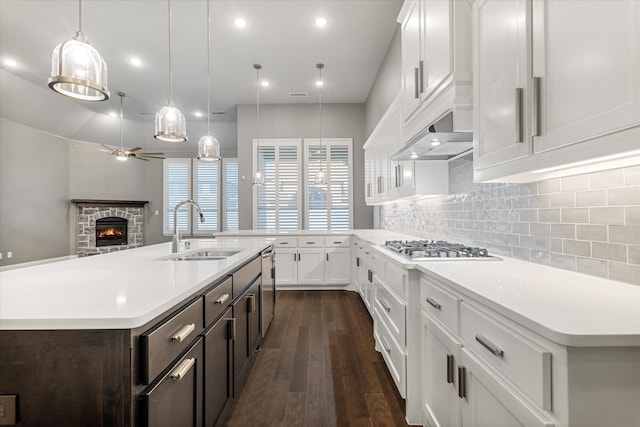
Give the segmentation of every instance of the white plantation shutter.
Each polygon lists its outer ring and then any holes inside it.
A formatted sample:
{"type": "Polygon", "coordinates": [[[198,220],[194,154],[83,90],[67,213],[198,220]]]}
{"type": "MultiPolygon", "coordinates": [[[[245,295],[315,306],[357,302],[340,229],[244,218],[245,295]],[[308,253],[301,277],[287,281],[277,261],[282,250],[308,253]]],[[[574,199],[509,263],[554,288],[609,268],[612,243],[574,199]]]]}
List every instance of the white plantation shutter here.
{"type": "MultiPolygon", "coordinates": [[[[261,230],[293,230],[302,228],[301,223],[301,200],[300,196],[301,186],[300,180],[301,176],[301,140],[260,140],[260,147],[254,139],[254,159],[257,151],[258,167],[264,177],[264,185],[254,186],[254,228],[261,230]]],[[[253,172],[255,174],[255,164],[253,172]]]]}
{"type": "Polygon", "coordinates": [[[227,158],[222,159],[223,171],[223,203],[224,215],[223,222],[225,231],[236,231],[239,229],[238,196],[238,163],[237,159],[227,158]]]}
{"type": "Polygon", "coordinates": [[[210,162],[198,160],[193,160],[194,164],[193,169],[193,200],[198,203],[205,217],[206,221],[201,223],[196,210],[193,206],[187,206],[180,208],[192,213],[193,223],[193,234],[197,234],[201,235],[205,234],[209,235],[214,231],[219,231],[220,181],[220,162],[210,162]]]}
{"type": "Polygon", "coordinates": [[[346,230],[352,228],[352,139],[323,139],[321,145],[319,139],[305,139],[305,165],[306,173],[305,179],[306,207],[306,222],[308,230],[346,230]],[[315,184],[316,173],[322,168],[326,175],[326,185],[319,185],[315,184]]]}
{"type": "MultiPolygon", "coordinates": [[[[172,234],[174,221],[173,215],[175,205],[181,201],[189,198],[191,193],[191,159],[163,159],[163,184],[164,188],[163,195],[163,228],[164,234],[172,234]]],[[[178,213],[178,229],[182,231],[187,231],[190,227],[190,218],[187,209],[181,209],[178,213]]]]}

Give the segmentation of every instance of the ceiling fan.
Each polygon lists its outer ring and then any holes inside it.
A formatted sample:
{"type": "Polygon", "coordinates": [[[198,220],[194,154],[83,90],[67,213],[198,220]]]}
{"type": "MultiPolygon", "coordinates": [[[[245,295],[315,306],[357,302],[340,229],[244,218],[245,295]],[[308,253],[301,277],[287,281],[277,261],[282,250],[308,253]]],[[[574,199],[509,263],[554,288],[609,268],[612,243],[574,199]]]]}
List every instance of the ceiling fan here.
{"type": "Polygon", "coordinates": [[[99,144],[108,150],[99,150],[107,153],[113,156],[118,160],[124,161],[131,157],[137,159],[147,161],[150,159],[164,159],[164,153],[160,152],[143,152],[141,147],[128,148],[124,148],[123,143],[123,99],[125,96],[125,92],[117,92],[118,96],[120,96],[120,147],[115,149],[103,144],[99,144]]]}

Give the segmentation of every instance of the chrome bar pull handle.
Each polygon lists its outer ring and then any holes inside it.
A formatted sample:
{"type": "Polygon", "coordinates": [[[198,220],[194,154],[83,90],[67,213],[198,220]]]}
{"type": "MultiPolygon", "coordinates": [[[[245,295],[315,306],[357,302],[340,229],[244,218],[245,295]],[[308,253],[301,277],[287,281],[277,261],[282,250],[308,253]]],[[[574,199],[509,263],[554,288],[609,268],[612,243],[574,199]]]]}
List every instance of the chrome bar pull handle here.
{"type": "Polygon", "coordinates": [[[356,257],[356,266],[359,267],[360,267],[360,258],[358,257],[356,257]]]}
{"type": "Polygon", "coordinates": [[[440,303],[430,297],[427,297],[426,299],[427,303],[434,307],[435,309],[440,310],[442,308],[440,303]]]}
{"type": "Polygon", "coordinates": [[[424,62],[425,61],[421,60],[419,62],[419,91],[420,93],[424,93],[424,62]]]}
{"type": "Polygon", "coordinates": [[[523,129],[523,114],[524,88],[516,88],[515,99],[515,123],[516,143],[523,143],[523,129]]]}
{"type": "Polygon", "coordinates": [[[449,384],[453,384],[454,382],[454,355],[452,354],[447,354],[447,369],[446,373],[447,383],[449,384]]]}
{"type": "Polygon", "coordinates": [[[328,263],[329,259],[329,253],[326,253],[326,260],[328,263]]]}
{"type": "Polygon", "coordinates": [[[540,136],[542,132],[541,127],[541,115],[542,111],[541,100],[541,77],[533,77],[533,100],[534,104],[533,113],[533,136],[540,136]]]}
{"type": "Polygon", "coordinates": [[[386,312],[391,312],[391,308],[390,307],[386,302],[384,299],[380,298],[378,300],[380,304],[386,312]]]}
{"type": "Polygon", "coordinates": [[[249,308],[249,313],[251,313],[255,312],[255,303],[256,295],[254,294],[249,294],[246,296],[250,299],[249,301],[249,305],[248,310],[249,308]]]}
{"type": "Polygon", "coordinates": [[[458,370],[458,396],[461,398],[466,398],[467,396],[467,391],[466,372],[466,368],[459,365],[458,370]]]}
{"type": "Polygon", "coordinates": [[[390,353],[391,351],[390,347],[387,345],[385,340],[381,336],[380,340],[382,345],[384,349],[387,353],[390,353]]]}
{"type": "Polygon", "coordinates": [[[489,340],[486,338],[480,335],[476,335],[475,339],[478,342],[485,348],[495,356],[501,358],[505,357],[504,356],[504,351],[494,344],[489,340]]]}
{"type": "Polygon", "coordinates": [[[221,296],[221,297],[214,301],[215,304],[222,304],[228,300],[230,296],[229,294],[225,294],[221,296]]]}
{"type": "Polygon", "coordinates": [[[187,338],[196,328],[195,324],[190,324],[183,326],[177,333],[171,336],[171,341],[174,342],[181,342],[187,338]]]}
{"type": "Polygon", "coordinates": [[[188,372],[195,364],[195,358],[189,358],[191,359],[186,359],[181,362],[170,374],[170,378],[175,381],[180,381],[188,372]]]}
{"type": "Polygon", "coordinates": [[[419,68],[417,67],[415,68],[414,69],[414,98],[417,99],[419,98],[419,68]]]}

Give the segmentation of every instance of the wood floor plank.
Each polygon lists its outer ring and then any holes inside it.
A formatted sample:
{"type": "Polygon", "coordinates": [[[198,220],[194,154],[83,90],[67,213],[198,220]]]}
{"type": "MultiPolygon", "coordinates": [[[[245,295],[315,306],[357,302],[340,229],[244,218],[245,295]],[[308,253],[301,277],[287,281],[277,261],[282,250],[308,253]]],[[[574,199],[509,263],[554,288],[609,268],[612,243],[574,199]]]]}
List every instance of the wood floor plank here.
{"type": "Polygon", "coordinates": [[[241,395],[231,403],[221,424],[229,427],[262,426],[276,427],[315,426],[339,427],[348,426],[405,426],[404,401],[400,397],[381,357],[374,349],[372,321],[358,293],[343,291],[277,291],[276,316],[256,358],[241,395]]]}

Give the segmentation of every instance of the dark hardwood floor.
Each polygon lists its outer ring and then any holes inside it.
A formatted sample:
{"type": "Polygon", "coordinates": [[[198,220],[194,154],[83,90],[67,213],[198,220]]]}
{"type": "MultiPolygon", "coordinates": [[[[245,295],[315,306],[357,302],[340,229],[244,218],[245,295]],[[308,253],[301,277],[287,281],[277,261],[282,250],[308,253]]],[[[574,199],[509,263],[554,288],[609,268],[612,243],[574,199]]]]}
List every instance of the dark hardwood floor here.
{"type": "Polygon", "coordinates": [[[400,397],[379,353],[375,352],[371,319],[358,293],[343,291],[277,291],[276,315],[241,394],[228,408],[225,426],[406,426],[403,401],[400,397]]]}

